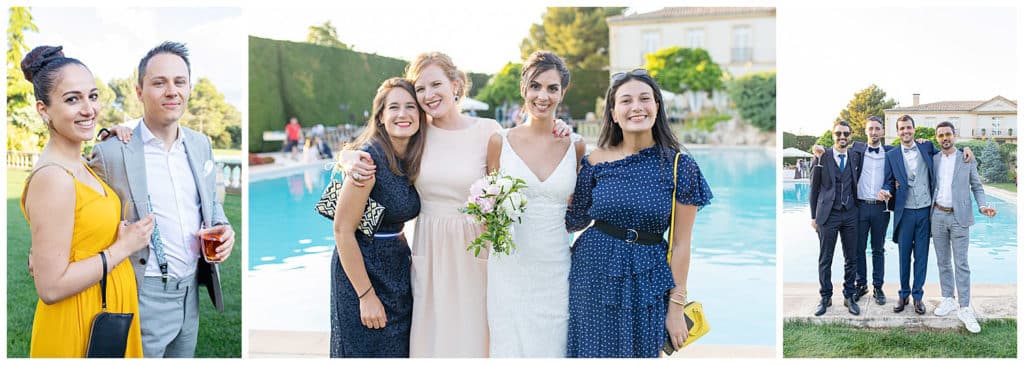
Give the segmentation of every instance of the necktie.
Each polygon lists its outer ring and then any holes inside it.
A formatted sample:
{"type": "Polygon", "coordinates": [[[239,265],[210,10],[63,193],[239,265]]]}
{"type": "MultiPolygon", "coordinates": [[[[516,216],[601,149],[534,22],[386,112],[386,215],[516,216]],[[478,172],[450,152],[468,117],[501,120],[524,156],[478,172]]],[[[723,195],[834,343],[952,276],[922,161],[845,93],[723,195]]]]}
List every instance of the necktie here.
{"type": "MultiPolygon", "coordinates": [[[[164,243],[159,228],[154,219],[154,228],[151,234],[150,239],[151,248],[154,250],[158,265],[161,272],[162,280],[166,288],[168,277],[168,265],[164,248],[164,243]]],[[[151,210],[152,208],[152,204],[150,204],[151,210]]]]}
{"type": "Polygon", "coordinates": [[[843,172],[845,168],[845,154],[839,154],[838,156],[840,159],[840,165],[839,163],[840,172],[843,172]]]}
{"type": "Polygon", "coordinates": [[[868,147],[868,152],[871,153],[876,153],[880,152],[880,147],[868,147]]]}

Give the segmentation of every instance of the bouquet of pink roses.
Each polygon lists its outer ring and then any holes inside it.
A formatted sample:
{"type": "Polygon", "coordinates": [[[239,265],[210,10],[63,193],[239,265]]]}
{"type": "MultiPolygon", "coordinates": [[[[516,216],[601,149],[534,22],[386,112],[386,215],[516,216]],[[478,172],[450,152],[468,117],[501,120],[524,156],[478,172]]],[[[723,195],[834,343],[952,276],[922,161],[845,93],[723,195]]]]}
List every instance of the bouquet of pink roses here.
{"type": "Polygon", "coordinates": [[[486,228],[483,233],[467,246],[467,250],[474,250],[474,255],[479,256],[480,249],[485,249],[489,246],[495,253],[508,254],[515,248],[512,238],[511,227],[512,223],[521,223],[521,215],[525,212],[526,198],[522,192],[527,186],[524,180],[501,174],[497,171],[476,181],[470,188],[470,194],[466,202],[466,206],[458,210],[463,213],[467,214],[472,222],[484,224],[486,228]]]}

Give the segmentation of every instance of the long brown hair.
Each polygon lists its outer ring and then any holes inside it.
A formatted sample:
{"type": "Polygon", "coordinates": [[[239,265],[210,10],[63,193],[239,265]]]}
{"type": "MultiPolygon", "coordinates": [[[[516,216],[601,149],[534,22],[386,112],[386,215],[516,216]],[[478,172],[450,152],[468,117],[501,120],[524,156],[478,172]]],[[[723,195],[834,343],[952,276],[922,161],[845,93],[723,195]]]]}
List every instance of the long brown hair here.
{"type": "Polygon", "coordinates": [[[413,84],[404,78],[394,77],[384,81],[378,89],[373,101],[373,111],[371,117],[363,131],[352,143],[346,145],[346,149],[356,149],[368,144],[375,144],[380,147],[387,159],[391,171],[398,176],[407,176],[410,183],[414,183],[419,173],[420,163],[425,143],[426,125],[426,112],[416,103],[419,117],[419,129],[410,139],[404,154],[399,156],[391,142],[391,139],[383,125],[382,118],[387,97],[393,90],[402,90],[409,93],[415,101],[415,90],[413,84]]]}

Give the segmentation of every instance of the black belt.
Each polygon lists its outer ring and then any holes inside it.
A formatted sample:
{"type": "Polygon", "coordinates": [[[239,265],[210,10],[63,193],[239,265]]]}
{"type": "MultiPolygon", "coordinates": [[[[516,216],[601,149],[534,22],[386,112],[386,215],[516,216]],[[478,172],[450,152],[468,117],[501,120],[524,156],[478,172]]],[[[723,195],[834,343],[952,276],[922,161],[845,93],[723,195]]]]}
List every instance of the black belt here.
{"type": "Polygon", "coordinates": [[[861,199],[857,199],[863,204],[885,204],[886,202],[887,201],[877,200],[873,200],[861,199]]]}
{"type": "Polygon", "coordinates": [[[637,231],[633,229],[624,229],[614,225],[599,220],[595,220],[593,227],[608,235],[625,241],[631,243],[636,243],[646,245],[651,245],[660,244],[663,240],[663,234],[659,234],[640,231],[637,231]]]}

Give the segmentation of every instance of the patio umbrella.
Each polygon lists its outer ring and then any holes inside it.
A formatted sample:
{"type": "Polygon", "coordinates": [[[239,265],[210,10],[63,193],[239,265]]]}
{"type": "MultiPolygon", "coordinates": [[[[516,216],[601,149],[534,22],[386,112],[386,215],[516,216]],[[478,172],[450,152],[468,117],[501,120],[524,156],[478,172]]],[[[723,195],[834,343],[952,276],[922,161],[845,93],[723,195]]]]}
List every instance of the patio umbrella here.
{"type": "Polygon", "coordinates": [[[474,110],[489,110],[489,104],[467,97],[463,97],[460,103],[461,110],[467,111],[474,110]]]}
{"type": "Polygon", "coordinates": [[[813,157],[814,155],[805,151],[804,151],[791,147],[784,149],[783,153],[783,157],[802,157],[806,158],[813,157]]]}

